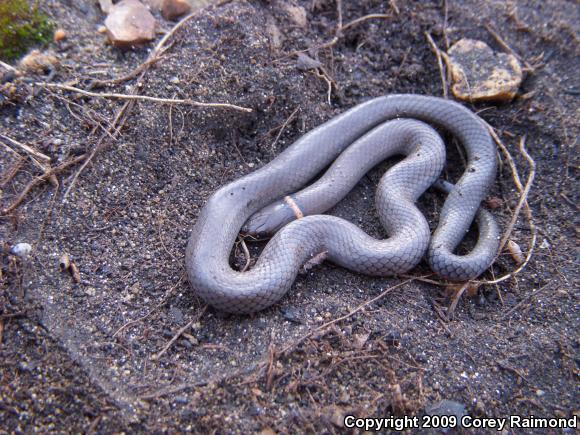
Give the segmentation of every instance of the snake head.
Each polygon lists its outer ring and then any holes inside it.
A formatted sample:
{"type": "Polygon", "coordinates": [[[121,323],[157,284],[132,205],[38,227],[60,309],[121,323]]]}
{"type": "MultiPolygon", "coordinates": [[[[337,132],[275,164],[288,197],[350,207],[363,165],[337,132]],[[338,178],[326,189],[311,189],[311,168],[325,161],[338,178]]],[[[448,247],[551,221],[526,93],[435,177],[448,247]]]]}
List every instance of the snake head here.
{"type": "Polygon", "coordinates": [[[284,202],[280,201],[267,206],[254,214],[248,219],[242,228],[240,232],[257,237],[267,236],[271,236],[288,223],[295,219],[295,217],[290,207],[284,202]]]}

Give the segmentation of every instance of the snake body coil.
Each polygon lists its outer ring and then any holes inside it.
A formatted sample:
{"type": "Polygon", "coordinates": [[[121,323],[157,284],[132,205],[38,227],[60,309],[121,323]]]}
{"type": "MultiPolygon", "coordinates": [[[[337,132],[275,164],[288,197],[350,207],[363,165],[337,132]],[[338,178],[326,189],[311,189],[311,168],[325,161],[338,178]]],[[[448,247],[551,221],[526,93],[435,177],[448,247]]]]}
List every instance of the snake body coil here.
{"type": "Polygon", "coordinates": [[[425,254],[430,267],[444,278],[461,281],[477,277],[491,264],[499,246],[498,228],[493,218],[479,207],[496,175],[496,151],[486,128],[478,117],[460,104],[434,97],[414,95],[391,95],[373,99],[351,109],[309,132],[289,147],[269,164],[223,187],[213,194],[201,212],[190,237],[186,252],[186,267],[192,287],[206,302],[221,310],[236,313],[247,313],[261,310],[275,303],[289,290],[301,266],[310,259],[324,252],[329,260],[354,271],[370,275],[385,276],[406,272],[414,267],[425,254]],[[321,215],[344,197],[367,171],[384,159],[395,154],[405,154],[406,158],[391,168],[382,178],[376,193],[376,209],[389,237],[383,241],[372,238],[350,222],[334,216],[321,215]],[[446,185],[449,193],[441,212],[440,222],[432,237],[425,218],[413,203],[440,176],[445,160],[445,150],[441,137],[422,120],[446,129],[460,141],[467,154],[467,168],[455,186],[446,185]],[[231,249],[242,226],[250,232],[270,232],[282,227],[269,242],[253,268],[246,272],[234,271],[228,263],[231,249]],[[460,256],[453,253],[467,232],[476,217],[480,235],[477,244],[469,254],[460,256]],[[295,220],[291,205],[281,199],[288,194],[306,217],[295,220]],[[333,161],[326,173],[316,183],[294,194],[333,161]]]}

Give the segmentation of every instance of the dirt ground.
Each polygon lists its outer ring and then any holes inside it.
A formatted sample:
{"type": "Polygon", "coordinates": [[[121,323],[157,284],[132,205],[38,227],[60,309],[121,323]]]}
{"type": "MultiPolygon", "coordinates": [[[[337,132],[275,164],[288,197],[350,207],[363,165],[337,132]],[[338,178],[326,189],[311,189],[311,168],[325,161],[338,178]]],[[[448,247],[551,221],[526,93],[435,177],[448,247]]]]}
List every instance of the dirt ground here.
{"type": "MultiPolygon", "coordinates": [[[[115,83],[98,83],[126,75],[147,59],[154,45],[124,53],[106,44],[97,29],[104,19],[94,1],[44,0],[43,7],[69,37],[52,48],[61,62],[51,75],[29,73],[13,82],[14,88],[0,95],[0,133],[35,147],[58,164],[99,151],[75,180],[80,162],[56,174],[60,186],[39,182],[19,206],[0,217],[3,244],[0,307],[0,419],[5,430],[32,432],[195,431],[202,432],[340,432],[343,416],[421,415],[442,398],[459,402],[471,416],[571,417],[578,414],[579,339],[577,218],[579,53],[580,12],[576,1],[343,1],[339,18],[335,0],[296,1],[307,12],[305,17],[281,1],[233,1],[201,12],[173,34],[161,59],[138,76],[115,83]],[[496,285],[480,286],[472,297],[461,297],[452,316],[450,295],[442,287],[412,278],[368,278],[326,263],[299,277],[291,292],[269,310],[250,316],[226,316],[205,307],[191,292],[184,273],[184,251],[190,229],[206,199],[215,189],[271,160],[303,133],[365,99],[391,93],[443,94],[437,62],[424,33],[430,33],[440,48],[468,36],[503,50],[485,26],[490,23],[515,52],[531,66],[516,100],[508,104],[470,106],[495,128],[513,156],[523,183],[531,169],[517,148],[522,136],[536,164],[535,180],[528,198],[538,236],[531,261],[521,273],[496,285]],[[252,112],[135,101],[126,108],[119,132],[106,130],[126,101],[83,96],[75,92],[31,86],[38,81],[66,84],[82,89],[207,102],[225,102],[251,108],[252,112]],[[309,48],[309,55],[319,60],[332,85],[329,102],[327,79],[299,67],[294,52],[309,48]],[[79,268],[80,282],[59,270],[59,257],[67,252],[79,268]],[[8,254],[6,246],[25,241],[34,247],[26,262],[8,254]],[[369,14],[388,14],[348,26],[331,45],[340,18],[344,24],[369,14]],[[379,299],[350,315],[354,309],[380,295],[379,299]]],[[[389,162],[370,172],[332,213],[355,222],[374,236],[383,234],[372,205],[376,184],[389,162]]],[[[41,171],[31,162],[2,147],[0,209],[6,209],[41,171]]],[[[505,230],[520,197],[505,158],[490,196],[501,199],[494,213],[505,230]]],[[[419,202],[434,228],[443,197],[430,190],[419,202]]],[[[527,251],[534,232],[524,214],[516,224],[511,238],[527,251]]],[[[485,279],[504,275],[517,267],[509,254],[503,253],[485,279]]],[[[461,158],[450,140],[447,173],[451,179],[461,172],[461,158]]],[[[433,278],[424,263],[411,276],[433,278]]],[[[243,256],[237,252],[233,261],[243,265],[243,256]]],[[[165,32],[174,25],[160,19],[165,32]]],[[[263,245],[251,246],[254,257],[263,245]]]]}

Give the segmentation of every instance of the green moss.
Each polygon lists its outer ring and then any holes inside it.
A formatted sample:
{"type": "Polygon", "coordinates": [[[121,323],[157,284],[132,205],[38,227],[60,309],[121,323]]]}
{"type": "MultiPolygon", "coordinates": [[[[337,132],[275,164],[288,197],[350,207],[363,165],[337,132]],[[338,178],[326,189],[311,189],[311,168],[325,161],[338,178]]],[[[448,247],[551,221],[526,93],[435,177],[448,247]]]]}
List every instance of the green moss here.
{"type": "Polygon", "coordinates": [[[29,4],[28,0],[0,0],[0,59],[9,61],[17,58],[25,53],[31,46],[44,44],[51,40],[53,29],[53,25],[47,16],[39,10],[37,3],[29,4]]]}

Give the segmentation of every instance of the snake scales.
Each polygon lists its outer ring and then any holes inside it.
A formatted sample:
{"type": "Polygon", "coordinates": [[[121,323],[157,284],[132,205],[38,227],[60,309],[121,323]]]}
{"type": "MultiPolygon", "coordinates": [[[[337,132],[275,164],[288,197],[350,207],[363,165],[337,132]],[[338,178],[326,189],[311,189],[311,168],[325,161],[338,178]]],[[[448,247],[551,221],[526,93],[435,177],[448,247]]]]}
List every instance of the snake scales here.
{"type": "Polygon", "coordinates": [[[301,266],[314,257],[324,252],[329,260],[353,271],[369,275],[386,276],[405,272],[416,266],[424,256],[433,271],[449,280],[462,281],[477,277],[491,264],[499,247],[499,230],[492,216],[479,207],[496,175],[496,151],[486,127],[476,115],[458,103],[434,97],[401,94],[379,97],[354,107],[304,135],[267,165],[221,188],[212,195],[202,210],[192,231],[186,251],[186,267],[190,282],[196,293],[219,310],[236,313],[255,312],[274,304],[290,289],[301,266]],[[384,241],[372,238],[352,223],[340,218],[322,214],[343,198],[367,171],[387,157],[402,154],[407,156],[383,175],[378,187],[375,200],[377,212],[388,236],[384,241]],[[467,168],[455,186],[447,184],[448,195],[442,209],[439,225],[431,236],[426,219],[414,204],[418,197],[439,178],[445,162],[445,149],[441,136],[425,122],[439,126],[457,138],[466,151],[467,168]],[[247,231],[256,233],[277,231],[265,248],[253,268],[246,272],[234,271],[229,263],[231,249],[242,226],[247,231]],[[480,236],[471,253],[457,256],[454,252],[475,218],[480,236]],[[326,173],[312,185],[296,192],[331,163],[326,173]],[[295,220],[296,207],[306,216],[295,220]]]}

